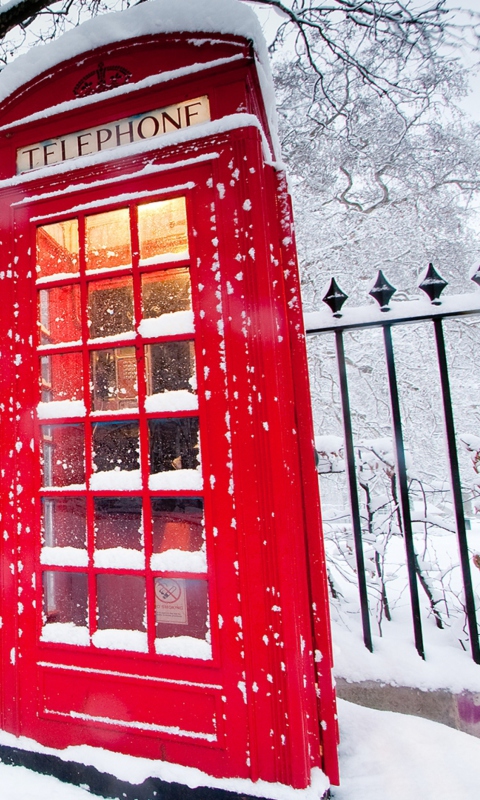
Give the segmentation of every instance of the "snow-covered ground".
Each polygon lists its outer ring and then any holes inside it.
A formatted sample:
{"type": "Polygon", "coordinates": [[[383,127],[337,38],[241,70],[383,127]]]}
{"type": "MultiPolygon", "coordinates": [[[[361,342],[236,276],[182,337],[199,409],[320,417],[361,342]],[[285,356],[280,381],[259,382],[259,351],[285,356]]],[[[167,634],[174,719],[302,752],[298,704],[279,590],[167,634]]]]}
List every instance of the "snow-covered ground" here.
{"type": "MultiPolygon", "coordinates": [[[[316,437],[321,469],[332,468],[320,476],[324,533],[331,594],[330,602],[335,675],[351,682],[371,680],[394,685],[414,687],[425,691],[445,690],[457,693],[464,691],[480,692],[480,668],[472,661],[469,630],[466,620],[461,565],[448,481],[439,465],[437,480],[428,482],[412,470],[410,505],[415,551],[422,582],[417,581],[426,661],[419,658],[414,645],[413,625],[404,539],[398,522],[397,502],[391,487],[395,461],[390,437],[361,441],[356,447],[363,548],[373,648],[372,655],[363,644],[356,559],[346,482],[342,437],[328,435],[316,437]],[[368,492],[368,505],[365,500],[365,488],[368,492]]],[[[472,512],[472,502],[477,502],[477,473],[471,469],[471,452],[459,452],[465,459],[463,484],[468,498],[470,479],[472,500],[466,502],[467,543],[472,584],[478,617],[480,610],[480,514],[472,512]]],[[[480,438],[468,434],[468,440],[478,439],[469,450],[480,453],[480,438]]]]}
{"type": "MultiPolygon", "coordinates": [[[[334,790],[333,800],[402,800],[420,797],[424,800],[472,800],[478,796],[480,783],[480,740],[437,723],[415,717],[365,708],[340,700],[339,707],[341,734],[340,758],[342,785],[334,790]]],[[[93,796],[86,790],[64,784],[53,778],[36,774],[24,768],[0,765],[1,800],[85,800],[93,796]]]]}
{"type": "Polygon", "coordinates": [[[369,709],[339,700],[339,710],[342,739],[340,753],[342,784],[334,793],[335,800],[404,800],[408,798],[421,798],[425,800],[471,800],[479,796],[480,778],[480,740],[437,723],[411,716],[369,709]]]}
{"type": "Polygon", "coordinates": [[[49,776],[39,775],[22,767],[7,766],[0,764],[0,780],[2,800],[51,800],[85,800],[93,797],[90,793],[82,789],[65,784],[56,779],[49,776]]]}
{"type": "MultiPolygon", "coordinates": [[[[331,600],[332,631],[335,675],[351,682],[371,680],[393,685],[413,687],[425,691],[444,690],[456,693],[465,691],[480,692],[480,667],[472,660],[469,636],[462,607],[461,579],[455,534],[444,530],[434,530],[429,533],[429,545],[432,561],[441,579],[430,583],[439,600],[437,607],[441,613],[443,629],[437,627],[425,593],[419,588],[425,655],[425,660],[421,659],[415,650],[412,619],[402,540],[397,537],[390,543],[386,568],[390,573],[387,589],[392,619],[379,621],[379,605],[374,584],[369,582],[369,597],[374,653],[370,653],[363,644],[357,584],[348,579],[340,581],[340,573],[334,569],[338,560],[329,563],[341,593],[339,598],[331,600]]],[[[469,534],[470,553],[480,553],[480,524],[476,519],[469,534]]],[[[476,598],[480,597],[480,572],[472,565],[472,578],[476,598]]],[[[332,553],[333,539],[327,539],[327,553],[332,553]]],[[[417,552],[422,552],[420,538],[416,536],[417,552]]]]}

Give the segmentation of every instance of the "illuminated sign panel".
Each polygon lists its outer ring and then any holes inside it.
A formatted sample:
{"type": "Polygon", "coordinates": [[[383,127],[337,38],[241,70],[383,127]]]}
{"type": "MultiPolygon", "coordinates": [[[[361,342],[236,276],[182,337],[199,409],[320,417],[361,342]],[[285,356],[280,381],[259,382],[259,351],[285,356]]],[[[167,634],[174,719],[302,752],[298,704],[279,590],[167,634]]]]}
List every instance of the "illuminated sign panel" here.
{"type": "Polygon", "coordinates": [[[112,122],[61,137],[33,144],[17,150],[17,174],[56,164],[81,156],[89,155],[147,139],[158,137],[177,130],[205,122],[210,120],[210,110],[208,96],[202,96],[157,110],[112,122]]]}

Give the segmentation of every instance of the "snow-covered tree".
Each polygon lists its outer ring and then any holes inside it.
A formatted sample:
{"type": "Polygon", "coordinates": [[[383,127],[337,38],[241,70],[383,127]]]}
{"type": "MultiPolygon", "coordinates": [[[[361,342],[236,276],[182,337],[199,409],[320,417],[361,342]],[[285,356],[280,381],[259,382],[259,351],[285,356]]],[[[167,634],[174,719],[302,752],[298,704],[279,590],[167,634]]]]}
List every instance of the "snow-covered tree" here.
{"type": "MultiPolygon", "coordinates": [[[[319,309],[327,282],[333,274],[355,305],[368,303],[368,288],[380,268],[398,289],[396,298],[403,300],[414,298],[419,275],[431,260],[449,282],[449,292],[475,291],[472,283],[468,288],[468,270],[480,254],[478,227],[479,173],[478,146],[480,127],[457,108],[454,102],[467,92],[466,76],[456,61],[435,62],[413,77],[416,89],[407,97],[394,92],[388,97],[352,72],[342,107],[336,110],[318,87],[316,75],[301,60],[277,64],[276,77],[282,147],[291,180],[306,309],[319,309]]],[[[415,545],[415,568],[426,616],[468,650],[447,459],[445,449],[438,371],[432,327],[422,323],[395,328],[393,333],[401,399],[404,436],[408,451],[408,480],[415,545]]],[[[381,330],[354,330],[344,336],[350,393],[358,490],[370,607],[381,633],[405,613],[407,578],[389,402],[381,330]]],[[[320,461],[322,503],[334,616],[350,628],[358,614],[356,563],[345,471],[341,409],[335,344],[331,333],[309,339],[315,425],[320,461]]],[[[480,331],[474,319],[457,319],[445,324],[458,431],[478,429],[477,387],[472,354],[478,350],[480,331]]],[[[461,451],[462,482],[469,515],[472,495],[468,453],[461,451]]],[[[335,73],[341,86],[347,72],[337,64],[335,73]]]]}
{"type": "Polygon", "coordinates": [[[415,287],[418,275],[432,260],[455,290],[464,285],[468,270],[479,253],[479,240],[475,229],[480,187],[479,126],[471,121],[454,105],[453,99],[467,92],[465,74],[454,61],[443,65],[443,73],[424,74],[424,82],[432,88],[429,98],[420,97],[395,105],[358,79],[351,84],[349,98],[340,113],[330,116],[323,95],[315,96],[315,76],[298,62],[282,64],[276,71],[282,145],[292,182],[305,296],[308,304],[318,307],[326,278],[333,274],[348,293],[365,298],[368,285],[379,268],[383,269],[399,290],[407,292],[415,287]]]}

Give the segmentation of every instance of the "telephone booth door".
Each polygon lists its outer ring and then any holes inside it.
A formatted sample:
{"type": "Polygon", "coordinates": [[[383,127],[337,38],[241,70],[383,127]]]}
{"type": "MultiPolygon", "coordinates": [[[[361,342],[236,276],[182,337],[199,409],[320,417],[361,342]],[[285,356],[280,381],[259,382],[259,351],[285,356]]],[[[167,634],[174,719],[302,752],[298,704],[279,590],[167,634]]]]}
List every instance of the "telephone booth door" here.
{"type": "Polygon", "coordinates": [[[234,548],[227,534],[235,514],[228,465],[231,461],[225,385],[222,308],[218,298],[218,258],[215,242],[215,199],[208,167],[193,167],[187,176],[173,174],[161,184],[133,178],[119,198],[111,186],[87,193],[54,194],[15,209],[16,258],[27,278],[18,289],[22,304],[16,358],[32,379],[16,389],[19,414],[15,453],[18,484],[25,486],[17,523],[23,593],[19,605],[18,647],[21,654],[16,690],[5,713],[16,715],[18,732],[62,745],[83,741],[181,763],[192,763],[191,744],[195,765],[220,773],[229,759],[232,775],[248,770],[234,755],[248,750],[246,710],[244,701],[238,577],[234,548]]]}

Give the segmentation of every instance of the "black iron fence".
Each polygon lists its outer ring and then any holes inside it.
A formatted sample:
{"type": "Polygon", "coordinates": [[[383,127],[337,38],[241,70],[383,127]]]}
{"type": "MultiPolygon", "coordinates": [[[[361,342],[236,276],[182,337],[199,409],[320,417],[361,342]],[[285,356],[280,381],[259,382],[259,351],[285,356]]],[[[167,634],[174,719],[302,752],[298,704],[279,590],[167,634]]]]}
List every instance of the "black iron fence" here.
{"type": "MultiPolygon", "coordinates": [[[[444,506],[434,514],[422,513],[421,525],[449,527],[445,520],[448,515],[458,543],[458,562],[461,581],[458,597],[465,620],[464,627],[474,661],[480,665],[480,648],[477,610],[478,602],[471,571],[480,568],[480,554],[469,543],[469,528],[476,509],[471,504],[480,482],[480,438],[474,433],[459,444],[458,417],[452,402],[453,380],[444,330],[448,320],[455,319],[469,325],[467,338],[460,336],[463,368],[466,360],[469,376],[476,369],[475,337],[471,337],[471,327],[476,326],[480,346],[480,291],[440,298],[447,283],[430,264],[419,287],[428,296],[402,302],[391,302],[396,290],[380,271],[370,294],[379,304],[358,309],[344,306],[347,296],[333,279],[322,301],[329,307],[306,315],[306,336],[320,339],[328,333],[331,344],[331,356],[336,362],[337,373],[335,393],[340,401],[343,430],[340,455],[336,453],[337,462],[328,454],[322,453],[319,472],[345,472],[348,478],[350,532],[354,543],[352,555],[359,594],[363,638],[366,648],[373,651],[371,597],[367,575],[369,570],[376,570],[376,590],[380,597],[383,618],[390,619],[388,583],[381,571],[382,548],[376,539],[373,554],[366,565],[365,542],[371,546],[374,514],[382,507],[381,537],[384,542],[388,530],[403,539],[415,647],[421,657],[425,658],[424,635],[419,591],[424,590],[436,625],[441,628],[445,616],[440,604],[446,601],[435,591],[418,547],[419,513],[412,514],[412,485],[422,483],[412,470],[404,436],[404,418],[408,410],[402,400],[401,344],[394,342],[396,331],[416,324],[429,325],[439,384],[439,405],[445,433],[444,451],[449,470],[450,484],[444,506]],[[362,453],[360,425],[351,407],[352,358],[346,356],[345,337],[370,328],[380,330],[383,341],[369,366],[361,368],[369,375],[377,369],[380,351],[385,375],[385,395],[388,399],[393,459],[382,456],[392,488],[391,502],[387,514],[386,501],[374,484],[372,466],[366,479],[362,453]],[[459,447],[468,450],[474,470],[473,477],[466,489],[459,462],[459,447]],[[372,497],[376,490],[378,497],[374,504],[372,497]]],[[[480,269],[471,279],[480,286],[480,269]]],[[[425,491],[422,487],[423,501],[427,503],[425,491]]],[[[335,595],[333,580],[330,587],[335,595]]],[[[475,410],[474,419],[480,418],[475,410]]]]}

